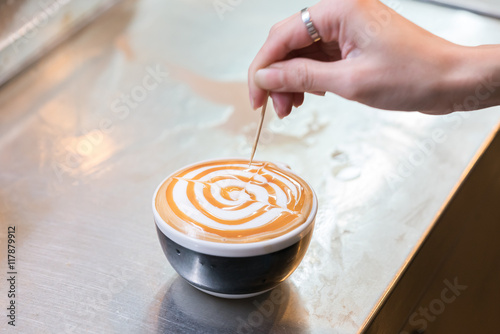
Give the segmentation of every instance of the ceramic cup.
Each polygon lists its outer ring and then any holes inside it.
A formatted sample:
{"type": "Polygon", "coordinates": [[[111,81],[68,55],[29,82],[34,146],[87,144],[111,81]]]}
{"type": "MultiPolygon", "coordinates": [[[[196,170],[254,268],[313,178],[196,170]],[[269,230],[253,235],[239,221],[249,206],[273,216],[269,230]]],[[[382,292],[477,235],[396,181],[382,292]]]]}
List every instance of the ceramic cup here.
{"type": "Polygon", "coordinates": [[[304,200],[310,201],[310,210],[307,217],[303,217],[303,221],[291,230],[281,235],[269,239],[252,242],[236,243],[207,240],[180,231],[164,220],[159,212],[157,197],[163,184],[185,170],[209,163],[215,163],[228,160],[220,160],[203,161],[199,163],[187,166],[169,175],[156,190],[153,197],[153,209],[157,232],[162,249],[171,265],[189,284],[202,291],[219,297],[230,298],[247,298],[263,293],[273,288],[290,276],[300,263],[306,252],[312,236],[318,205],[316,195],[309,185],[286,166],[281,164],[273,164],[309,187],[310,196],[304,200]]]}

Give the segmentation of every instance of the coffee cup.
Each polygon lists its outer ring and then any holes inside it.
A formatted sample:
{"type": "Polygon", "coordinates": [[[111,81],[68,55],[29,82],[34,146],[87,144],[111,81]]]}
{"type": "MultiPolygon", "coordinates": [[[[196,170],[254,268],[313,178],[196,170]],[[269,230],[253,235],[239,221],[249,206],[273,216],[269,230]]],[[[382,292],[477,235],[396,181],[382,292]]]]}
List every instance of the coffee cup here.
{"type": "Polygon", "coordinates": [[[157,232],[162,249],[171,265],[189,284],[206,293],[225,298],[247,298],[269,291],[290,276],[300,263],[305,254],[312,236],[317,208],[317,198],[312,188],[285,165],[262,161],[255,161],[250,165],[247,159],[220,159],[199,162],[180,169],[163,180],[155,191],[152,204],[157,232]]]}

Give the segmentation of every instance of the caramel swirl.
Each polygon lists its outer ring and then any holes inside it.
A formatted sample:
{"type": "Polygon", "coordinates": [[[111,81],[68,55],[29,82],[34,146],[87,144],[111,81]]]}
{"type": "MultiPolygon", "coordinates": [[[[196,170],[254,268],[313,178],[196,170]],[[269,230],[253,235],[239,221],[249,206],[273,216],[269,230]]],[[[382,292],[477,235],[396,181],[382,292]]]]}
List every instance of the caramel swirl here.
{"type": "Polygon", "coordinates": [[[155,201],[156,209],[164,221],[178,231],[197,239],[229,243],[242,243],[255,242],[274,238],[287,233],[304,223],[310,214],[313,198],[312,191],[305,181],[288,171],[268,162],[253,162],[250,167],[247,160],[220,160],[205,162],[182,169],[171,176],[160,186],[155,201]]]}

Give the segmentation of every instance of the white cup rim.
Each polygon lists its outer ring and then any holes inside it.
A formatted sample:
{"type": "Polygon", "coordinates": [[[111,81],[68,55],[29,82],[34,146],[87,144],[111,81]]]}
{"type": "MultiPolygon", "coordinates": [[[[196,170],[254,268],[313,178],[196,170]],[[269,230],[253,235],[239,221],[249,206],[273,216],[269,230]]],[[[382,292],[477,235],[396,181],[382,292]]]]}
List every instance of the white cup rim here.
{"type": "MultiPolygon", "coordinates": [[[[245,257],[263,255],[275,252],[291,246],[300,240],[309,233],[312,228],[313,228],[318,206],[316,194],[309,184],[285,165],[280,163],[274,163],[290,172],[301,179],[308,185],[312,192],[312,207],[306,222],[302,224],[297,228],[278,237],[262,241],[246,243],[224,243],[197,239],[189,236],[177,230],[165,222],[156,209],[156,197],[160,188],[166,180],[179,171],[179,169],[170,174],[160,182],[154,193],[152,201],[152,205],[155,223],[159,230],[167,237],[176,243],[188,249],[201,253],[209,255],[225,257],[245,257]]],[[[204,160],[182,167],[184,169],[192,167],[196,165],[214,161],[233,160],[242,158],[221,158],[204,160]]]]}

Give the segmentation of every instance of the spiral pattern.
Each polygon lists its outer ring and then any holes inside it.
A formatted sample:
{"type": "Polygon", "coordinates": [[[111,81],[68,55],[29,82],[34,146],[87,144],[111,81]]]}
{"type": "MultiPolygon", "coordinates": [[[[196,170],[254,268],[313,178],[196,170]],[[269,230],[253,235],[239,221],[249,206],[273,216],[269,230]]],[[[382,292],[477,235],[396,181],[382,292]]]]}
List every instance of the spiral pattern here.
{"type": "Polygon", "coordinates": [[[254,242],[274,238],[290,231],[306,221],[312,207],[312,191],[302,179],[272,163],[266,162],[254,162],[250,167],[247,160],[218,160],[199,164],[179,171],[166,180],[160,187],[156,200],[156,208],[162,218],[170,225],[181,232],[198,239],[230,243],[239,243],[254,242]]]}

